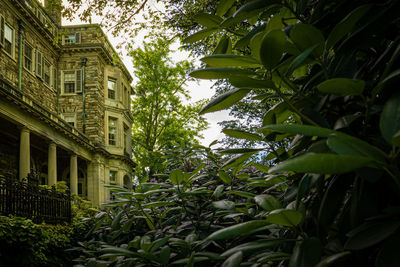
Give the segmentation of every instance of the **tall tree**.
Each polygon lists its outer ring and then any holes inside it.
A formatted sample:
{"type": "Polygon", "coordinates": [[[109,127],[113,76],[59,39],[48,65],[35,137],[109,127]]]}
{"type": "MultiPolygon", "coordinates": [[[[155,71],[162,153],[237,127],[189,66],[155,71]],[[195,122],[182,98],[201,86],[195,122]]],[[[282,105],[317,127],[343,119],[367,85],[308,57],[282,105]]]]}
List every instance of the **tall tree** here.
{"type": "Polygon", "coordinates": [[[134,74],[138,81],[135,86],[136,95],[132,102],[133,110],[132,112],[134,120],[133,127],[133,152],[138,164],[137,172],[140,173],[148,172],[153,173],[161,171],[165,169],[165,162],[161,155],[163,151],[170,149],[178,144],[189,144],[198,142],[195,138],[200,136],[199,132],[206,128],[207,124],[204,118],[200,117],[198,113],[202,105],[201,102],[187,105],[183,104],[183,99],[189,99],[188,92],[184,87],[188,78],[187,71],[193,67],[188,61],[173,62],[170,56],[171,52],[170,47],[171,41],[166,38],[156,38],[154,42],[145,43],[143,48],[139,48],[131,51],[130,54],[132,57],[135,70],[134,74]]]}

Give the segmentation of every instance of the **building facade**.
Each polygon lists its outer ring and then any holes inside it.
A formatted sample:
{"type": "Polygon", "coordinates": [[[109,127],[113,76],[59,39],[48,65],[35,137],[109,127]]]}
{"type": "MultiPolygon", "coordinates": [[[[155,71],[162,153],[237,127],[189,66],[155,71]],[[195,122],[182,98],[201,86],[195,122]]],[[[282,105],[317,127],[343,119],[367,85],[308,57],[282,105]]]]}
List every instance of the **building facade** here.
{"type": "Polygon", "coordinates": [[[124,65],[119,61],[113,48],[99,25],[62,26],[60,13],[51,11],[45,0],[44,6],[35,0],[0,0],[0,176],[13,175],[23,180],[32,169],[38,173],[42,184],[53,185],[58,181],[66,181],[72,192],[86,197],[98,206],[111,197],[104,185],[111,184],[131,187],[133,162],[131,158],[131,134],[132,119],[130,111],[131,82],[132,78],[124,65]]]}

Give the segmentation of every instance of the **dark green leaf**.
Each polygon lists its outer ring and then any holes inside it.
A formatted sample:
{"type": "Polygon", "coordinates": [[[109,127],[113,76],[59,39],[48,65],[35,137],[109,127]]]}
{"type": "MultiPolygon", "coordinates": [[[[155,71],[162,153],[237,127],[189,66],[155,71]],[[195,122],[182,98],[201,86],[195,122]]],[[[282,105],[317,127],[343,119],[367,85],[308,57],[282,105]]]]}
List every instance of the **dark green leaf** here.
{"type": "Polygon", "coordinates": [[[283,208],[282,207],[282,206],[278,199],[271,195],[263,194],[261,195],[256,195],[254,199],[257,204],[265,210],[268,211],[270,211],[283,208]]]}
{"type": "Polygon", "coordinates": [[[244,255],[252,253],[254,251],[262,250],[268,248],[275,247],[283,243],[286,240],[278,239],[270,239],[266,240],[260,240],[241,244],[228,250],[220,255],[226,257],[232,255],[237,252],[241,251],[244,255]]]}
{"type": "Polygon", "coordinates": [[[232,44],[231,39],[227,36],[223,36],[220,40],[217,46],[213,52],[213,54],[227,54],[231,53],[232,49],[232,44]]]}
{"type": "Polygon", "coordinates": [[[313,26],[309,24],[297,24],[291,29],[290,36],[295,45],[301,50],[299,51],[304,51],[316,45],[318,46],[311,52],[315,57],[319,57],[323,54],[324,48],[324,44],[325,40],[323,34],[318,29],[313,26]]]}
{"type": "Polygon", "coordinates": [[[238,251],[225,260],[221,266],[222,267],[239,267],[241,262],[242,262],[243,254],[241,251],[238,251]]]}
{"type": "Polygon", "coordinates": [[[265,89],[275,88],[275,84],[270,80],[259,80],[244,76],[241,77],[233,77],[229,78],[229,81],[233,86],[244,89],[267,88],[265,89]]]}
{"type": "Polygon", "coordinates": [[[177,184],[181,184],[184,180],[184,175],[182,171],[178,170],[172,170],[169,176],[169,180],[170,179],[172,183],[177,184]]]}
{"type": "Polygon", "coordinates": [[[171,253],[171,249],[167,246],[165,247],[161,250],[159,258],[159,262],[164,265],[166,265],[169,261],[171,253]]]}
{"type": "Polygon", "coordinates": [[[274,125],[267,125],[260,129],[259,130],[259,131],[263,132],[263,129],[267,129],[276,131],[307,136],[311,136],[328,137],[329,134],[336,133],[336,131],[329,129],[315,126],[296,124],[278,124],[274,125]]]}
{"type": "Polygon", "coordinates": [[[291,159],[285,161],[275,166],[270,169],[269,173],[283,172],[288,171],[293,171],[303,173],[330,174],[337,174],[349,172],[360,168],[368,165],[372,160],[368,158],[356,156],[351,156],[331,154],[323,154],[309,153],[304,155],[291,159]]]}
{"type": "Polygon", "coordinates": [[[294,210],[286,209],[278,209],[270,212],[266,218],[266,221],[272,224],[274,224],[286,226],[296,226],[301,222],[302,218],[302,213],[298,211],[294,210]]]}
{"type": "Polygon", "coordinates": [[[396,267],[400,266],[400,259],[399,255],[398,246],[400,242],[400,238],[399,234],[396,234],[396,235],[389,239],[390,240],[385,241],[376,258],[375,267],[396,267]]]}
{"type": "Polygon", "coordinates": [[[223,169],[228,169],[232,167],[235,167],[249,159],[254,153],[252,152],[248,153],[247,153],[234,157],[223,164],[223,169]]]}
{"type": "Polygon", "coordinates": [[[364,90],[365,86],[365,81],[361,80],[357,80],[345,78],[336,78],[328,80],[327,80],[317,85],[317,89],[321,92],[329,94],[333,94],[341,96],[344,96],[361,95],[364,90]]]}
{"type": "Polygon", "coordinates": [[[226,200],[223,200],[219,201],[215,201],[212,203],[213,207],[217,208],[218,209],[222,209],[233,210],[235,207],[235,203],[231,201],[226,200]]]}
{"type": "Polygon", "coordinates": [[[219,30],[217,29],[206,29],[199,31],[194,34],[189,36],[182,41],[184,43],[193,43],[201,40],[209,36],[213,33],[219,30]]]}
{"type": "Polygon", "coordinates": [[[357,228],[353,230],[348,234],[349,238],[345,244],[345,249],[354,250],[361,250],[369,247],[378,243],[382,241],[396,232],[400,225],[400,221],[387,221],[385,222],[371,222],[365,223],[357,228]]]}
{"type": "Polygon", "coordinates": [[[219,17],[211,14],[203,13],[199,13],[194,17],[194,21],[208,28],[217,28],[221,22],[223,20],[219,17]]]}
{"type": "Polygon", "coordinates": [[[207,240],[218,240],[236,238],[234,237],[242,236],[246,235],[252,232],[255,228],[259,228],[269,224],[266,220],[253,220],[255,221],[250,221],[234,225],[217,231],[213,233],[209,236],[208,235],[207,240]]]}
{"type": "Polygon", "coordinates": [[[327,257],[319,262],[316,266],[317,267],[328,267],[330,266],[339,260],[340,260],[345,257],[351,254],[352,253],[348,251],[344,251],[327,257]]]}
{"type": "Polygon", "coordinates": [[[221,0],[219,3],[215,14],[221,17],[226,14],[227,11],[231,8],[235,1],[236,0],[221,0]]]}
{"type": "Polygon", "coordinates": [[[293,60],[290,64],[288,68],[285,73],[285,76],[289,76],[292,75],[293,71],[298,67],[307,59],[314,49],[316,49],[318,45],[317,44],[307,49],[295,58],[293,60]]]}
{"type": "Polygon", "coordinates": [[[289,267],[304,267],[315,266],[320,260],[323,250],[321,243],[318,238],[308,238],[310,239],[306,239],[296,246],[293,253],[291,258],[290,261],[289,267]]]}
{"type": "Polygon", "coordinates": [[[230,184],[232,181],[231,177],[230,176],[230,175],[225,172],[221,170],[222,171],[219,171],[218,175],[223,182],[227,184],[230,184]]]}
{"type": "Polygon", "coordinates": [[[368,158],[384,164],[386,163],[385,154],[377,148],[364,141],[357,138],[345,135],[339,134],[333,134],[328,137],[327,144],[330,149],[335,152],[342,155],[356,156],[360,156],[368,158]]]}
{"type": "Polygon", "coordinates": [[[385,104],[380,119],[380,127],[382,135],[386,141],[390,144],[392,144],[392,139],[397,132],[400,131],[400,93],[398,93],[389,98],[389,99],[385,104]]]}
{"type": "Polygon", "coordinates": [[[273,69],[280,61],[282,57],[284,51],[284,47],[286,42],[286,36],[284,32],[280,30],[273,30],[266,34],[263,39],[261,44],[260,51],[260,58],[264,66],[268,69],[273,69]]]}
{"type": "Polygon", "coordinates": [[[219,153],[224,154],[238,154],[247,153],[251,152],[256,153],[256,152],[264,150],[263,148],[258,149],[246,148],[236,148],[232,149],[228,149],[220,150],[219,153]]]}
{"type": "Polygon", "coordinates": [[[251,68],[260,67],[261,65],[257,60],[249,56],[241,56],[225,54],[217,54],[219,55],[214,55],[205,57],[200,60],[207,64],[211,67],[238,67],[251,68]]]}
{"type": "Polygon", "coordinates": [[[246,96],[250,91],[251,90],[245,89],[233,89],[213,99],[205,105],[199,113],[201,115],[205,114],[206,113],[213,112],[225,109],[230,107],[238,102],[246,96]]]}
{"type": "Polygon", "coordinates": [[[329,49],[332,47],[345,36],[352,31],[355,25],[368,11],[371,7],[373,5],[369,4],[368,5],[364,5],[359,7],[355,9],[351,12],[341,21],[336,25],[330,33],[327,39],[326,44],[326,48],[329,49]]]}

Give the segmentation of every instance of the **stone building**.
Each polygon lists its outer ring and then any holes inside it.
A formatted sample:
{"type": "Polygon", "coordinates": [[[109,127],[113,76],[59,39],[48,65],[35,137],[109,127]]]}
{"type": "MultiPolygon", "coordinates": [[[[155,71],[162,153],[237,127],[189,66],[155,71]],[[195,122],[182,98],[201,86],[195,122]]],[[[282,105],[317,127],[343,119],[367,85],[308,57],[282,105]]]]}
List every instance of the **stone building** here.
{"type": "Polygon", "coordinates": [[[0,0],[0,176],[13,175],[22,179],[32,170],[38,173],[42,184],[53,185],[58,181],[66,181],[72,192],[88,198],[95,204],[101,204],[109,199],[110,195],[104,185],[111,184],[130,186],[132,180],[131,137],[132,118],[130,112],[131,76],[124,65],[119,61],[112,46],[99,26],[93,25],[62,26],[60,13],[51,11],[45,1],[44,6],[36,0],[0,0]]]}

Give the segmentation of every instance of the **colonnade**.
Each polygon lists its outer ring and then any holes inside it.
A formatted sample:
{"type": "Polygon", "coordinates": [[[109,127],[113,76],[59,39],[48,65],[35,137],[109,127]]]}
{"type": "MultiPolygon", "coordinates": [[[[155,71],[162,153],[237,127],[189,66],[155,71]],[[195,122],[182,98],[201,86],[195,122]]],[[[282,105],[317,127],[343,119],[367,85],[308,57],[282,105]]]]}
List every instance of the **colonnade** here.
{"type": "MultiPolygon", "coordinates": [[[[19,178],[22,179],[26,178],[30,171],[30,131],[27,127],[22,127],[20,134],[20,142],[19,165],[19,178]]],[[[51,142],[48,147],[48,185],[51,186],[56,184],[57,180],[57,145],[53,142],[51,142]]],[[[70,157],[70,187],[71,193],[78,194],[78,163],[76,154],[72,153],[70,157]]]]}

